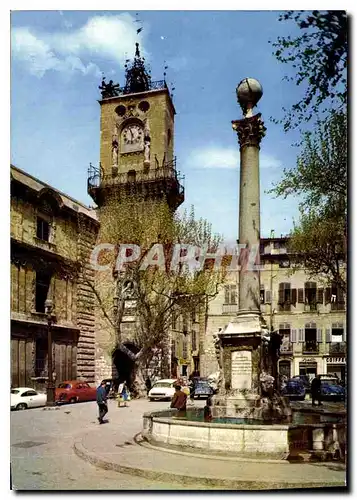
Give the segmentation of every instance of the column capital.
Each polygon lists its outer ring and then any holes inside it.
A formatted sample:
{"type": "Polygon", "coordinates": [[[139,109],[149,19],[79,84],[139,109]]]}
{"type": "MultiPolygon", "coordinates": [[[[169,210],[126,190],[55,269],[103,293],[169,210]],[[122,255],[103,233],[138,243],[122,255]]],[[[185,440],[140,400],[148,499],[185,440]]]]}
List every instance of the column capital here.
{"type": "Polygon", "coordinates": [[[245,118],[240,120],[236,120],[232,121],[232,128],[237,132],[239,144],[241,149],[245,146],[254,146],[259,148],[260,146],[261,139],[265,136],[266,128],[262,119],[261,118],[261,112],[251,117],[245,118]]]}

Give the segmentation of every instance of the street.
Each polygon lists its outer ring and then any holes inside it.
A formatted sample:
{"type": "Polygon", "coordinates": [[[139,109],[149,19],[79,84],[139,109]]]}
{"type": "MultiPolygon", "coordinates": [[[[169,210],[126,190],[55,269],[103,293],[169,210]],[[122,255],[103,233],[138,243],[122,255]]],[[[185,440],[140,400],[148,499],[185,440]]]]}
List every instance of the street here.
{"type": "MultiPolygon", "coordinates": [[[[97,419],[97,406],[95,402],[88,402],[63,406],[57,409],[48,409],[40,408],[16,412],[11,412],[11,450],[12,488],[16,490],[163,490],[178,490],[178,484],[169,484],[97,468],[77,457],[72,448],[75,438],[93,428],[93,433],[100,428],[97,419]]],[[[119,426],[121,420],[125,421],[126,436],[128,443],[142,428],[142,413],[150,410],[168,408],[170,402],[149,402],[145,399],[131,401],[129,408],[118,408],[114,400],[109,401],[108,425],[119,426]]],[[[180,486],[180,489],[192,489],[192,487],[180,486]]],[[[194,489],[206,489],[199,485],[194,489]]],[[[194,404],[202,405],[202,401],[194,404]]]]}

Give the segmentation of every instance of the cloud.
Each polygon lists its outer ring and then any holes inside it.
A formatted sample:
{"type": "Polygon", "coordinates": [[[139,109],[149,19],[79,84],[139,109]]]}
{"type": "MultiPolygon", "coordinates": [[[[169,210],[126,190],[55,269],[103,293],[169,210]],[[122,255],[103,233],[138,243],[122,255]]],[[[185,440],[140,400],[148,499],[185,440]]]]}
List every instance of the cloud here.
{"type": "MultiPolygon", "coordinates": [[[[22,63],[25,69],[34,75],[40,78],[48,71],[52,70],[71,73],[77,71],[83,74],[93,74],[97,77],[101,75],[98,65],[93,62],[93,58],[97,57],[106,59],[123,65],[127,57],[132,57],[137,39],[136,29],[131,14],[121,14],[116,16],[105,15],[92,17],[79,29],[54,32],[37,32],[27,27],[17,27],[12,30],[12,57],[22,63]]],[[[66,28],[70,28],[70,24],[67,20],[66,28]]]]}
{"type": "MultiPolygon", "coordinates": [[[[187,163],[191,168],[204,169],[234,169],[239,167],[240,155],[238,147],[236,148],[210,147],[209,148],[192,151],[188,156],[187,163]]],[[[260,156],[260,168],[263,169],[281,168],[282,164],[280,160],[274,156],[263,153],[260,156]]]]}

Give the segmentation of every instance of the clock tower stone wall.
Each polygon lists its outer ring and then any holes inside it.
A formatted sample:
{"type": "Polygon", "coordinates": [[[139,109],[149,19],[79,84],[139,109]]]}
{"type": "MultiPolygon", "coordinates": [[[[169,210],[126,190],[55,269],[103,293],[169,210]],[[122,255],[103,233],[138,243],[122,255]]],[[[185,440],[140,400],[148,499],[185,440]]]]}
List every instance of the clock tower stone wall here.
{"type": "MultiPolygon", "coordinates": [[[[100,132],[100,168],[91,167],[88,179],[88,192],[97,204],[99,221],[109,220],[107,209],[121,211],[122,193],[138,194],[138,198],[154,203],[164,199],[173,213],[184,200],[184,192],[176,168],[176,160],[174,156],[174,120],[175,110],[165,81],[151,82],[143,65],[137,45],[137,50],[132,68],[126,72],[127,86],[107,96],[106,90],[110,85],[102,83],[102,98],[99,102],[101,107],[100,132]]],[[[114,332],[105,319],[100,307],[96,307],[96,382],[99,383],[101,379],[117,375],[113,364],[112,355],[114,332]]],[[[107,272],[107,278],[97,270],[96,286],[98,293],[106,296],[106,312],[112,315],[113,298],[116,285],[111,272],[107,272]]],[[[132,333],[135,322],[135,318],[120,325],[121,341],[125,346],[132,338],[132,333]]],[[[98,243],[102,243],[105,228],[101,227],[98,236],[98,243]]]]}

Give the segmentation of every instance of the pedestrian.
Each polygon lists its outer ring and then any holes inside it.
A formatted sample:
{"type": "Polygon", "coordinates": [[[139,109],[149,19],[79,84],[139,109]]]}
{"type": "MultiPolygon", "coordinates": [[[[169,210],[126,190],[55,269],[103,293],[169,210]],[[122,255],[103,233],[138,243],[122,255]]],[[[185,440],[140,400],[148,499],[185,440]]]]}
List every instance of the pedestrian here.
{"type": "Polygon", "coordinates": [[[175,408],[179,410],[180,412],[184,412],[186,411],[186,407],[187,395],[182,391],[181,390],[181,386],[176,384],[175,389],[175,393],[172,399],[171,403],[170,408],[175,408]]]}
{"type": "Polygon", "coordinates": [[[98,420],[101,425],[102,425],[104,416],[108,413],[107,398],[107,394],[105,386],[106,386],[106,382],[102,381],[100,385],[97,389],[96,396],[96,400],[98,405],[99,411],[99,415],[98,420]]]}
{"type": "Polygon", "coordinates": [[[212,421],[212,400],[211,396],[209,396],[206,401],[206,404],[204,408],[204,414],[203,412],[205,422],[209,422],[212,421]]]}
{"type": "Polygon", "coordinates": [[[127,404],[129,400],[130,402],[130,393],[126,383],[126,381],[123,382],[125,383],[120,384],[119,388],[118,403],[118,407],[120,407],[122,402],[124,403],[124,407],[130,406],[127,404]]]}
{"type": "Polygon", "coordinates": [[[322,376],[318,375],[312,380],[311,385],[311,389],[312,405],[315,406],[315,401],[318,401],[318,405],[322,405],[321,400],[321,377],[322,376]]]}
{"type": "Polygon", "coordinates": [[[145,384],[147,392],[147,395],[151,389],[152,386],[149,376],[146,379],[145,384]]]}

